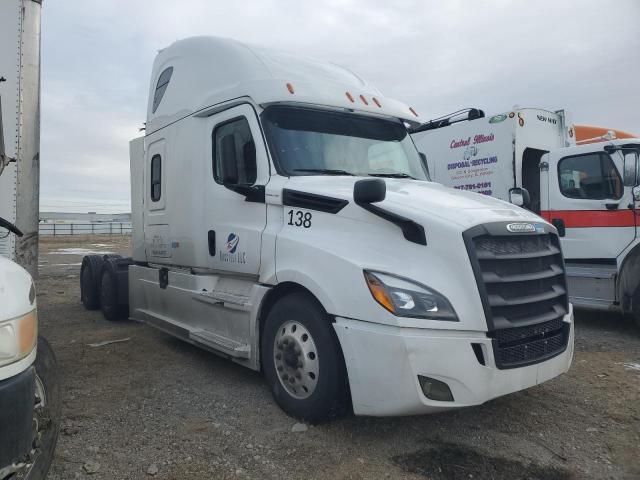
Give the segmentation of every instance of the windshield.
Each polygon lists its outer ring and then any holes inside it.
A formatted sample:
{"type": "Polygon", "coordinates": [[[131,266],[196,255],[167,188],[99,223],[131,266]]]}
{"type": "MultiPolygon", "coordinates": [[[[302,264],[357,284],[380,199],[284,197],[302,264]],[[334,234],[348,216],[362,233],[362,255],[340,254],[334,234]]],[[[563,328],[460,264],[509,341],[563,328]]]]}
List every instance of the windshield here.
{"type": "Polygon", "coordinates": [[[271,106],[264,111],[262,117],[271,151],[279,172],[287,176],[306,175],[337,175],[380,176],[429,180],[419,155],[404,125],[399,121],[374,118],[351,113],[287,106],[271,106]]]}

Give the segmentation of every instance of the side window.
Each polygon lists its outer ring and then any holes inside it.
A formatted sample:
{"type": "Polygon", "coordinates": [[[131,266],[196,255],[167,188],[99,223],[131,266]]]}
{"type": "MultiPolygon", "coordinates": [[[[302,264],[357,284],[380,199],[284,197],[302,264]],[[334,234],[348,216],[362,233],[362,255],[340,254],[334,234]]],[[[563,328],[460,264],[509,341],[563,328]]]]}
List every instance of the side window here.
{"type": "Polygon", "coordinates": [[[216,182],[223,184],[254,185],[257,175],[256,151],[247,118],[241,117],[217,126],[213,133],[213,172],[216,182]]]}
{"type": "Polygon", "coordinates": [[[603,152],[563,158],[559,163],[558,170],[561,194],[569,198],[600,200],[621,198],[623,191],[622,180],[616,167],[609,155],[603,152]]]}
{"type": "Polygon", "coordinates": [[[159,201],[161,197],[161,156],[157,154],[152,157],[151,162],[151,179],[150,184],[151,188],[150,192],[152,201],[155,202],[159,201]]]}
{"type": "Polygon", "coordinates": [[[155,91],[154,96],[152,109],[152,113],[155,113],[162,99],[170,81],[173,71],[173,67],[167,67],[161,74],[158,80],[155,91]]]}

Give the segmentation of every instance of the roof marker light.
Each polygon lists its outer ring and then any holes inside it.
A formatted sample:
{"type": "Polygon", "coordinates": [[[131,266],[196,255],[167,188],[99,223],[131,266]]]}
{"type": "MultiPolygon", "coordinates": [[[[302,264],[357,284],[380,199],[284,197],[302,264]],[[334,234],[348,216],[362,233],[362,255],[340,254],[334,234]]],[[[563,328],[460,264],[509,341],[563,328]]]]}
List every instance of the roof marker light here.
{"type": "Polygon", "coordinates": [[[289,93],[294,94],[294,89],[292,84],[291,83],[287,83],[286,86],[289,92],[289,93]]]}
{"type": "Polygon", "coordinates": [[[368,101],[366,99],[363,95],[360,95],[359,97],[362,102],[366,105],[368,105],[368,101]]]}
{"type": "Polygon", "coordinates": [[[418,117],[418,115],[415,110],[411,107],[409,107],[409,110],[412,111],[410,112],[414,114],[414,116],[418,117]]]}
{"type": "Polygon", "coordinates": [[[349,101],[353,103],[355,101],[354,98],[350,92],[346,92],[346,95],[349,100],[349,101]]]}
{"type": "Polygon", "coordinates": [[[381,104],[377,98],[375,97],[372,98],[374,103],[380,108],[381,108],[381,104]]]}

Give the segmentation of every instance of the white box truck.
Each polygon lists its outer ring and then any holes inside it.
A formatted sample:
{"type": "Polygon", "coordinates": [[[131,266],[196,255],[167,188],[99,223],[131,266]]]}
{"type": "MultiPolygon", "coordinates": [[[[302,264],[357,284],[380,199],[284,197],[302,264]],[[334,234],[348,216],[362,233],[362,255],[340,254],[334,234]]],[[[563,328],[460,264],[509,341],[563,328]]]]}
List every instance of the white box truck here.
{"type": "Polygon", "coordinates": [[[278,404],[290,415],[315,423],[352,410],[358,415],[400,415],[425,413],[473,405],[547,381],[567,371],[573,358],[573,317],[565,286],[564,265],[556,229],[530,212],[503,201],[446,188],[431,181],[406,128],[421,124],[416,111],[383,95],[359,76],[334,64],[213,37],[197,37],[176,42],[158,54],[152,70],[145,137],[131,141],[133,258],[86,256],[81,271],[81,299],[87,308],[100,308],[109,320],[124,314],[263,373],[278,404]]]}
{"type": "Polygon", "coordinates": [[[38,336],[38,319],[35,287],[30,273],[37,273],[38,209],[40,24],[41,2],[32,0],[0,0],[0,479],[44,479],[49,469],[57,440],[60,417],[60,403],[55,356],[44,338],[38,336]]]}
{"type": "MultiPolygon", "coordinates": [[[[413,137],[419,150],[426,155],[431,175],[435,181],[457,189],[476,192],[507,200],[513,195],[528,208],[555,226],[559,233],[565,258],[570,300],[577,307],[618,310],[632,315],[640,325],[640,238],[637,233],[640,192],[638,174],[638,155],[640,151],[640,139],[617,138],[616,131],[573,125],[564,111],[551,112],[539,109],[523,108],[487,117],[478,114],[479,110],[472,109],[470,117],[457,115],[428,122],[413,130],[413,137]]],[[[621,137],[629,137],[625,132],[619,132],[621,137]]]]}

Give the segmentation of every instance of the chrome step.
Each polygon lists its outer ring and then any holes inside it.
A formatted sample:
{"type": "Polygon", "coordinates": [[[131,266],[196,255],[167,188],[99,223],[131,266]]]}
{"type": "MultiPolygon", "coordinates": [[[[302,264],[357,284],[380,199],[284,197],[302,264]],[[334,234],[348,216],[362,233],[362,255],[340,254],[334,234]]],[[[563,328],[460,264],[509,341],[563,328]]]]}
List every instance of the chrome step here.
{"type": "Polygon", "coordinates": [[[189,333],[189,339],[208,347],[225,353],[235,358],[249,358],[251,350],[251,348],[248,344],[239,342],[214,333],[206,330],[195,330],[190,332],[189,333]]]}

